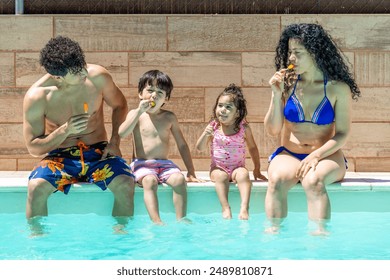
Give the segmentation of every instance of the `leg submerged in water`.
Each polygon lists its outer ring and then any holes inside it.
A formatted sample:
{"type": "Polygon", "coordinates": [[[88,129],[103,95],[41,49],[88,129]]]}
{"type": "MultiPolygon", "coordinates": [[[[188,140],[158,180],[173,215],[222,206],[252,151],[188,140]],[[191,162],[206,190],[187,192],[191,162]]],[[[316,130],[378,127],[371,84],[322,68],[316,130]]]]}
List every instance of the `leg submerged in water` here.
{"type": "Polygon", "coordinates": [[[133,216],[134,212],[134,180],[131,176],[123,175],[118,175],[108,186],[114,195],[114,203],[112,213],[113,217],[129,217],[133,216]]]}
{"type": "Polygon", "coordinates": [[[47,202],[49,197],[55,189],[50,183],[43,179],[33,179],[28,182],[27,194],[26,209],[26,216],[31,232],[31,236],[34,237],[44,235],[46,232],[45,228],[42,222],[42,218],[48,215],[48,209],[47,202]]]}
{"type": "Polygon", "coordinates": [[[172,187],[173,193],[173,203],[175,208],[177,221],[181,222],[185,222],[189,223],[190,221],[187,217],[186,219],[187,211],[187,184],[184,176],[180,173],[175,173],[171,175],[170,175],[166,182],[168,185],[172,187]]]}
{"type": "Polygon", "coordinates": [[[231,209],[230,205],[228,201],[229,185],[230,185],[229,176],[226,172],[219,169],[215,169],[213,170],[212,170],[210,175],[211,179],[215,184],[215,188],[222,208],[222,217],[225,219],[231,219],[232,217],[231,209]]]}
{"type": "Polygon", "coordinates": [[[298,183],[299,179],[295,177],[297,165],[301,162],[294,157],[283,152],[273,158],[268,169],[268,185],[265,200],[265,211],[271,225],[264,231],[268,233],[278,233],[282,222],[288,213],[288,209],[287,200],[288,192],[294,185],[298,183]]]}
{"type": "Polygon", "coordinates": [[[241,199],[240,211],[238,217],[242,220],[248,220],[249,218],[249,207],[252,184],[250,180],[249,171],[245,168],[241,167],[234,170],[234,171],[232,175],[232,180],[236,182],[238,187],[241,199]]]}

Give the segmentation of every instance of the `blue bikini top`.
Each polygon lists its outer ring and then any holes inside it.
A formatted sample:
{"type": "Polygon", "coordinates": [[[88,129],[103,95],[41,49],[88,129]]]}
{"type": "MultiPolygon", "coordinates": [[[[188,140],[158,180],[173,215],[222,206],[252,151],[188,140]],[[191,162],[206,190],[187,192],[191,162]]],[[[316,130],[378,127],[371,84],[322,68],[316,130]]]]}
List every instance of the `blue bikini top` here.
{"type": "Polygon", "coordinates": [[[302,123],[307,122],[319,125],[326,125],[331,124],[334,120],[335,114],[332,106],[326,94],[327,77],[324,78],[324,97],[314,112],[311,120],[306,120],[304,112],[302,106],[297,97],[295,93],[296,87],[299,81],[301,79],[299,75],[296,83],[295,83],[293,91],[286,103],[284,110],[284,115],[287,120],[291,122],[298,123],[302,123]]]}

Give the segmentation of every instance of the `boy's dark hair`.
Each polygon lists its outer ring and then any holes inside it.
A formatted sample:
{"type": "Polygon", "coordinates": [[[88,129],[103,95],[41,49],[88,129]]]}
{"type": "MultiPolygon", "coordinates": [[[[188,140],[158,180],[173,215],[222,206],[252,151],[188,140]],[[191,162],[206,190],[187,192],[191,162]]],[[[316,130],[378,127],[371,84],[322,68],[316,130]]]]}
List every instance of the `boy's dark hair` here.
{"type": "Polygon", "coordinates": [[[235,122],[235,126],[234,130],[238,132],[240,128],[240,124],[244,119],[246,123],[246,119],[247,113],[246,101],[243,95],[243,93],[241,87],[237,86],[233,83],[224,89],[224,91],[219,94],[216,100],[215,104],[213,108],[213,113],[212,120],[217,121],[218,121],[218,117],[217,117],[215,112],[218,105],[219,99],[222,96],[231,96],[232,100],[232,101],[236,107],[239,114],[239,115],[235,122]]]}
{"type": "Polygon", "coordinates": [[[139,81],[138,86],[138,91],[140,94],[147,85],[151,86],[156,85],[158,88],[163,89],[166,93],[166,97],[168,101],[170,99],[170,95],[173,88],[173,84],[169,76],[166,74],[158,70],[150,70],[143,74],[139,81]]]}
{"type": "Polygon", "coordinates": [[[68,72],[73,73],[77,73],[81,71],[86,66],[85,57],[83,51],[78,43],[74,41],[67,37],[61,36],[56,37],[49,40],[49,41],[41,51],[40,54],[40,63],[45,69],[49,74],[57,76],[65,76],[68,72]]]}

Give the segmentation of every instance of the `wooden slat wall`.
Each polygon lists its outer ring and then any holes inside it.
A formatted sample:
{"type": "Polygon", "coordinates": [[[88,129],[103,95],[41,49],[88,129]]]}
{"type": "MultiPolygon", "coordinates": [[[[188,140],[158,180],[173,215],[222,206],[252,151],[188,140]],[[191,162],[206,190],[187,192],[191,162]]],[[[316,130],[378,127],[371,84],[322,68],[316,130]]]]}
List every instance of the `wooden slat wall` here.
{"type": "MultiPolygon", "coordinates": [[[[0,170],[30,170],[39,159],[31,157],[25,148],[22,132],[22,103],[25,92],[44,72],[39,65],[39,51],[52,36],[66,35],[78,41],[84,50],[89,63],[101,64],[110,70],[116,82],[124,92],[130,109],[138,105],[137,88],[138,77],[145,71],[156,68],[169,73],[175,86],[170,102],[166,103],[166,108],[175,112],[179,119],[183,132],[192,151],[196,170],[207,170],[209,165],[209,154],[195,152],[195,143],[210,117],[212,106],[218,93],[227,85],[234,82],[242,87],[248,101],[249,113],[248,119],[253,129],[261,155],[262,170],[266,170],[268,156],[278,144],[278,138],[271,138],[264,133],[263,121],[270,101],[270,92],[267,82],[274,71],[273,61],[275,48],[280,32],[285,25],[296,22],[318,22],[324,26],[343,50],[351,65],[362,92],[362,98],[353,104],[353,120],[351,136],[344,150],[349,163],[349,171],[390,171],[390,52],[390,15],[373,15],[160,15],[52,15],[20,16],[6,15],[0,17],[0,134],[0,170]]],[[[122,141],[121,148],[125,158],[130,161],[132,151],[130,138],[122,141]]],[[[177,149],[172,141],[171,146],[171,158],[184,168],[177,149]]],[[[110,131],[110,110],[106,108],[106,125],[110,131]]],[[[252,165],[249,157],[248,166],[252,165]]]]}

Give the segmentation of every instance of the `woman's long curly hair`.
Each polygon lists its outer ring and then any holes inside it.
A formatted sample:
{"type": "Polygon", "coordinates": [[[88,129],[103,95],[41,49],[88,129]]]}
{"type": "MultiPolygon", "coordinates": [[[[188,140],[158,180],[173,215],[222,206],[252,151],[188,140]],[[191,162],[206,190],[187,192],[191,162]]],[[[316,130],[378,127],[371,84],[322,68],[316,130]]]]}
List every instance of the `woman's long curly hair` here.
{"type": "Polygon", "coordinates": [[[211,120],[215,121],[219,124],[218,118],[216,114],[216,109],[218,105],[220,97],[223,96],[230,96],[232,101],[236,107],[239,114],[239,115],[235,121],[235,127],[234,129],[237,133],[240,129],[240,124],[244,119],[246,123],[246,119],[247,113],[246,101],[243,95],[243,93],[241,87],[237,86],[234,84],[230,84],[229,86],[224,89],[224,91],[219,94],[216,100],[215,104],[213,108],[213,113],[211,119],[211,120]]]}
{"type": "MultiPolygon", "coordinates": [[[[349,86],[352,93],[352,97],[355,101],[361,95],[360,90],[351,73],[348,66],[345,62],[341,53],[336,44],[328,33],[318,24],[310,24],[302,23],[300,24],[293,24],[286,27],[282,33],[276,50],[275,62],[276,70],[280,70],[282,68],[286,68],[289,61],[289,46],[288,44],[290,39],[298,39],[301,43],[314,59],[318,67],[329,80],[340,81],[344,82],[349,86]]],[[[285,87],[286,93],[291,87],[291,78],[290,81],[286,83],[285,87]]],[[[296,77],[294,71],[287,71],[292,72],[295,81],[296,77]]]]}
{"type": "Polygon", "coordinates": [[[74,41],[67,37],[62,36],[58,36],[51,39],[40,52],[40,63],[45,69],[49,74],[57,76],[65,76],[69,72],[73,74],[81,72],[86,65],[85,58],[83,51],[78,43],[74,41]]]}

